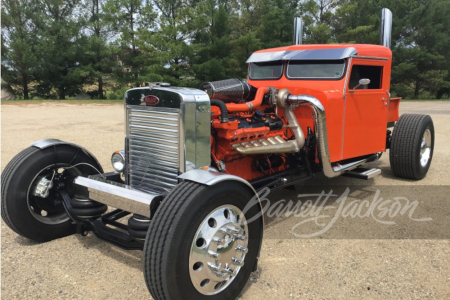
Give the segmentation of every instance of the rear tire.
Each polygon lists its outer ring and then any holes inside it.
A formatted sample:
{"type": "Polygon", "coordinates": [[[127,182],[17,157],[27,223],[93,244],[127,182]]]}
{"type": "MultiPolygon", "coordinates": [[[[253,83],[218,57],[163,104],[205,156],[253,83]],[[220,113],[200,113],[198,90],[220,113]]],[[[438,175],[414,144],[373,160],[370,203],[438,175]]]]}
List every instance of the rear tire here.
{"type": "Polygon", "coordinates": [[[394,174],[399,177],[417,180],[423,179],[426,175],[429,169],[433,155],[435,134],[434,133],[434,126],[431,117],[427,115],[411,114],[405,114],[400,117],[394,128],[391,141],[390,152],[390,162],[391,168],[394,174]]]}
{"type": "MultiPolygon", "coordinates": [[[[54,169],[62,172],[62,168],[80,163],[88,163],[101,170],[96,161],[77,149],[69,145],[56,145],[58,146],[41,149],[34,147],[30,147],[20,152],[8,164],[1,175],[1,217],[8,226],[19,235],[37,242],[45,242],[75,233],[76,227],[68,216],[53,186],[49,190],[49,196],[43,198],[33,195],[34,188],[39,179],[43,177],[51,180],[54,169]]],[[[95,173],[92,168],[86,165],[80,165],[63,171],[71,176],[87,175],[95,173]]],[[[68,192],[71,197],[75,194],[74,186],[68,186],[68,192]]],[[[86,191],[78,191],[82,193],[86,191]]]]}
{"type": "MultiPolygon", "coordinates": [[[[259,219],[249,223],[239,231],[248,235],[248,252],[241,258],[246,263],[238,269],[234,264],[229,264],[236,272],[228,280],[227,284],[221,285],[215,282],[215,278],[206,263],[197,268],[192,262],[191,255],[201,253],[201,248],[194,248],[194,241],[197,242],[200,230],[209,219],[211,214],[225,207],[234,207],[238,211],[242,211],[253,195],[251,191],[240,183],[225,181],[212,186],[207,186],[192,182],[184,181],[171,191],[169,195],[165,198],[152,220],[147,235],[144,248],[144,274],[147,287],[155,300],[195,300],[222,300],[235,299],[243,289],[256,263],[262,236],[262,226],[259,219]],[[192,268],[202,270],[205,278],[205,282],[213,292],[209,294],[199,292],[200,286],[195,285],[195,280],[192,276],[192,268]],[[210,280],[206,280],[207,276],[212,276],[210,280]]],[[[223,246],[220,258],[234,256],[236,252],[225,252],[234,250],[241,241],[234,240],[227,244],[231,240],[223,237],[227,248],[223,246]]],[[[261,208],[254,206],[243,216],[248,220],[259,213],[261,208]]],[[[209,230],[218,230],[220,226],[219,218],[218,222],[210,225],[209,230]]],[[[205,248],[211,249],[212,242],[205,236],[205,248]]],[[[233,270],[227,269],[230,275],[233,270]]]]}

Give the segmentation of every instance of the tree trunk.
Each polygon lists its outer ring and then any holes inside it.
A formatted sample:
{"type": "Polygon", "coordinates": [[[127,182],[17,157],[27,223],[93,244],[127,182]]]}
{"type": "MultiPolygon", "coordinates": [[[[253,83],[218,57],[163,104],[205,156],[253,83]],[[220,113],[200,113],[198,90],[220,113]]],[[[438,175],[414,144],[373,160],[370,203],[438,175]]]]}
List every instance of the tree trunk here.
{"type": "Polygon", "coordinates": [[[417,99],[419,98],[420,86],[419,80],[416,80],[415,88],[414,92],[414,96],[413,99],[417,99]]]}
{"type": "Polygon", "coordinates": [[[102,76],[99,76],[98,79],[98,98],[100,99],[104,99],[103,96],[103,83],[102,76]]]}
{"type": "Polygon", "coordinates": [[[59,99],[61,100],[65,100],[65,88],[61,88],[59,91],[59,99]]]}
{"type": "Polygon", "coordinates": [[[24,100],[29,100],[29,96],[28,83],[28,78],[26,74],[24,75],[23,76],[23,80],[22,84],[23,90],[23,94],[24,100]]]}

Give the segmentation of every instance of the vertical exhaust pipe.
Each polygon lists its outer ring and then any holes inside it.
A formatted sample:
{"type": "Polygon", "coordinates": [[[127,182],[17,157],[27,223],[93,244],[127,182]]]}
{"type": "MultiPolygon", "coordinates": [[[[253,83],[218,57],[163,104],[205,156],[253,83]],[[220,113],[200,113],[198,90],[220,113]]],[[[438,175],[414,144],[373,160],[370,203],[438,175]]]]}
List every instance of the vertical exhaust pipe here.
{"type": "Polygon", "coordinates": [[[295,17],[294,20],[294,25],[293,44],[296,45],[300,45],[302,44],[303,30],[303,22],[301,18],[299,17],[295,17]]]}
{"type": "Polygon", "coordinates": [[[381,45],[386,47],[391,48],[391,44],[392,26],[392,12],[388,9],[383,7],[382,12],[381,20],[380,37],[380,43],[381,45]]]}

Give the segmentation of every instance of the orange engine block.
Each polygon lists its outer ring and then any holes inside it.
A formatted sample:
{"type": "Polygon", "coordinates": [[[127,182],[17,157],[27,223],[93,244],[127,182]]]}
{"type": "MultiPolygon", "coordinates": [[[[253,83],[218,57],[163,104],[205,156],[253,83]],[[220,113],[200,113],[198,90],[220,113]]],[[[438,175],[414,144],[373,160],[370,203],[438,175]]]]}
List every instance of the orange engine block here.
{"type": "Polygon", "coordinates": [[[218,166],[221,161],[225,166],[226,172],[243,178],[247,180],[252,180],[287,168],[286,159],[281,155],[240,155],[232,146],[233,144],[250,142],[272,137],[280,136],[284,139],[291,135],[288,128],[284,126],[285,122],[274,113],[269,107],[263,111],[259,110],[253,113],[237,113],[229,116],[229,122],[222,124],[218,118],[214,118],[212,122],[211,153],[218,166]]]}

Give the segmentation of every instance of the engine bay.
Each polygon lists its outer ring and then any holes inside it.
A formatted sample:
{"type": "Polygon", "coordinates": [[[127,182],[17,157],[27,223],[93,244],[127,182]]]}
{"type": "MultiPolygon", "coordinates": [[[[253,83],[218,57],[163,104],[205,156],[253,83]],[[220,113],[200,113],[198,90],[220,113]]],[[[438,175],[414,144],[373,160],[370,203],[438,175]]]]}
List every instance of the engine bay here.
{"type": "MultiPolygon", "coordinates": [[[[261,103],[255,110],[249,109],[233,112],[235,106],[248,104],[253,98],[243,96],[250,94],[255,95],[253,87],[236,80],[227,80],[223,82],[217,82],[204,84],[205,90],[211,98],[211,110],[212,114],[211,129],[211,149],[212,165],[220,171],[239,176],[248,180],[253,180],[293,168],[307,168],[304,150],[300,151],[295,139],[295,135],[282,110],[271,104],[270,92],[264,96],[261,103]],[[217,85],[221,88],[214,89],[217,85]],[[226,102],[226,110],[223,108],[226,102]]],[[[312,140],[312,130],[308,139],[312,140]]]]}

